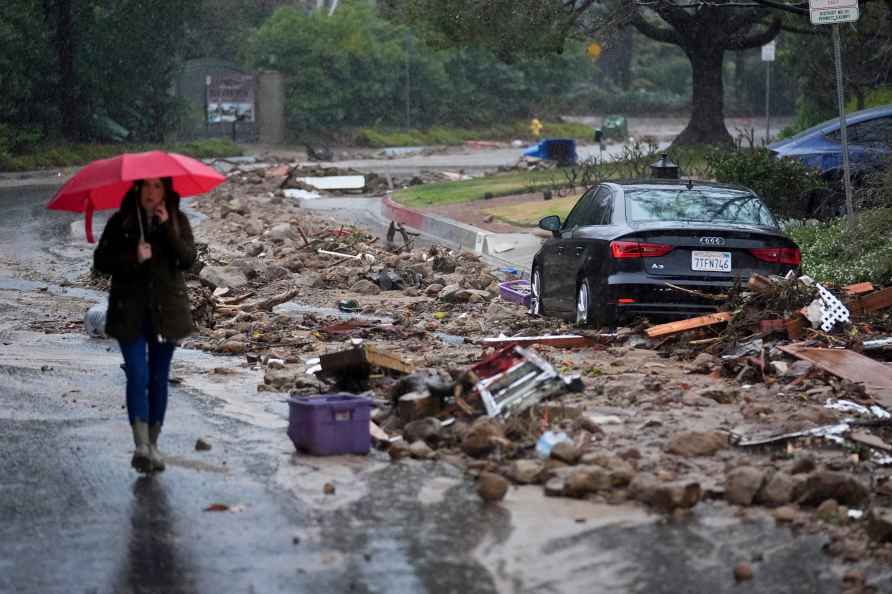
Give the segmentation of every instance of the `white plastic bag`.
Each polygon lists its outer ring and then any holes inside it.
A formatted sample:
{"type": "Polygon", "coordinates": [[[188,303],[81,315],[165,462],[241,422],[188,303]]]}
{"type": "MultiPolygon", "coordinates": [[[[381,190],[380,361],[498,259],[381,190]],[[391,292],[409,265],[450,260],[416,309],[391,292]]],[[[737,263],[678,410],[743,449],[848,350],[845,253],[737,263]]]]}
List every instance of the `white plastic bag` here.
{"type": "Polygon", "coordinates": [[[89,308],[85,315],[84,324],[84,328],[87,334],[92,337],[103,338],[107,337],[105,332],[105,328],[107,313],[107,302],[101,302],[89,308]]]}

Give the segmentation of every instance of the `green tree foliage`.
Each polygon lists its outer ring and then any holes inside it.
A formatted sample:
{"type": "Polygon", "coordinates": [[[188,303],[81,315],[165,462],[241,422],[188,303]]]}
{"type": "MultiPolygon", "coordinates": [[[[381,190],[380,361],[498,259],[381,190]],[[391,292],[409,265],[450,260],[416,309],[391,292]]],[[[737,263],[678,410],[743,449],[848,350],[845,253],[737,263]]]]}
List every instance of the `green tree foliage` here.
{"type": "Polygon", "coordinates": [[[817,170],[809,169],[799,161],[791,158],[777,159],[773,152],[766,148],[757,148],[752,150],[724,151],[716,150],[707,155],[707,162],[718,181],[738,184],[748,187],[761,196],[772,211],[781,218],[799,218],[813,216],[814,204],[824,193],[817,191],[827,186],[817,170]]]}
{"type": "Polygon", "coordinates": [[[433,125],[465,126],[555,111],[572,101],[573,91],[590,82],[596,69],[577,45],[572,52],[507,64],[496,59],[492,52],[483,48],[437,50],[422,43],[407,27],[394,24],[381,17],[365,2],[346,2],[332,15],[319,11],[309,12],[293,7],[281,7],[261,26],[249,43],[248,59],[255,68],[273,68],[289,74],[287,108],[289,127],[294,131],[327,130],[364,125],[427,127],[433,125]]]}
{"type": "Polygon", "coordinates": [[[63,136],[69,140],[91,140],[99,135],[98,116],[110,116],[132,131],[134,140],[159,140],[165,131],[175,126],[176,104],[168,94],[175,67],[184,52],[185,31],[200,15],[196,0],[6,0],[0,27],[0,80],[4,89],[0,95],[0,128],[6,130],[6,144],[15,152],[38,140],[63,136]]]}

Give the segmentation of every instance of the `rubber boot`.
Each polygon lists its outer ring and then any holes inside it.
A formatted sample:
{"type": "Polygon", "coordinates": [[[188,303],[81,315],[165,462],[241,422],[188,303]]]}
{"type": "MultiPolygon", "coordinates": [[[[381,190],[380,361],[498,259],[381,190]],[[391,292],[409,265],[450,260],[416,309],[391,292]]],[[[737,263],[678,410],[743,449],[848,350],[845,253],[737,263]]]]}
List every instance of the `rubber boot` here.
{"type": "Polygon", "coordinates": [[[149,426],[149,456],[151,463],[152,471],[163,471],[165,468],[164,460],[158,448],[157,444],[161,429],[161,423],[157,423],[149,426]]]}
{"type": "Polygon", "coordinates": [[[137,421],[132,424],[132,428],[135,447],[131,462],[131,466],[139,472],[144,473],[151,472],[152,466],[149,454],[149,429],[147,423],[141,421],[137,421]]]}

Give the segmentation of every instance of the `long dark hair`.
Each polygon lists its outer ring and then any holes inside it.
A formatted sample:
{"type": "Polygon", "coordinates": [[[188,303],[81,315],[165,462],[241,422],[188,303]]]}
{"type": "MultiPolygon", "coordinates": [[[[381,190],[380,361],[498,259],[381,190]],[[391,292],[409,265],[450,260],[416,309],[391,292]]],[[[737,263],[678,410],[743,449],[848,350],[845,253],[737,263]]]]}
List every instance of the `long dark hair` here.
{"type": "MultiPolygon", "coordinates": [[[[125,215],[124,224],[128,226],[134,225],[135,217],[141,217],[144,222],[148,222],[140,206],[140,196],[145,179],[135,180],[125,195],[120,206],[120,211],[125,215]]],[[[161,177],[161,181],[164,189],[164,201],[169,217],[169,221],[175,235],[179,237],[180,229],[179,223],[180,203],[180,195],[173,189],[173,181],[171,177],[161,177]]]]}

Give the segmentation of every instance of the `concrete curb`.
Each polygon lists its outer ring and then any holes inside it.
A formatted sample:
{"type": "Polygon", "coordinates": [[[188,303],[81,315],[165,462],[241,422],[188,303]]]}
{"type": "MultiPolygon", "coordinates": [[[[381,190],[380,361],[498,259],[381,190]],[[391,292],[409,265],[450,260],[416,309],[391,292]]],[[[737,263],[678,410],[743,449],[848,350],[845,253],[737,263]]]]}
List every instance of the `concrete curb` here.
{"type": "Polygon", "coordinates": [[[408,226],[425,234],[439,238],[461,248],[489,257],[529,273],[532,258],[542,244],[542,239],[530,233],[494,233],[442,216],[410,208],[394,202],[389,195],[381,200],[381,214],[385,217],[408,226]]]}

